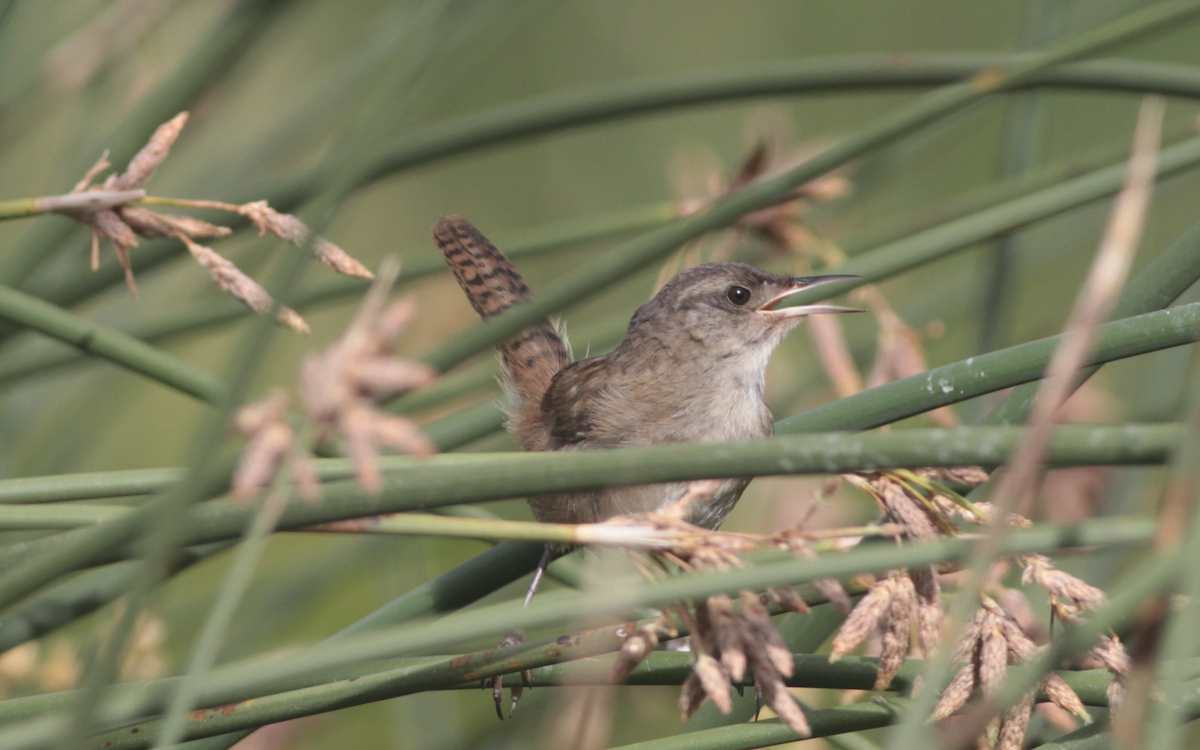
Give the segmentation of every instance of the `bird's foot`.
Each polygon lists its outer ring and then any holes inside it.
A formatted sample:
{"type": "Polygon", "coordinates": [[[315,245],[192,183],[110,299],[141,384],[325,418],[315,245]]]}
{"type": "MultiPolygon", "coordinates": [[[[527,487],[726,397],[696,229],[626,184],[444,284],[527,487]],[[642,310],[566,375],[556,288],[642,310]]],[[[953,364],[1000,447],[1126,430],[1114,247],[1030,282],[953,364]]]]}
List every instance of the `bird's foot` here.
{"type": "MultiPolygon", "coordinates": [[[[521,672],[523,685],[513,686],[510,690],[511,702],[508,717],[512,718],[517,704],[525,688],[531,688],[531,671],[527,669],[521,672]]],[[[505,717],[503,710],[503,675],[497,675],[491,679],[492,691],[498,717],[503,721],[505,717]]],[[[497,645],[497,649],[524,643],[524,634],[520,632],[508,633],[497,645]]]]}

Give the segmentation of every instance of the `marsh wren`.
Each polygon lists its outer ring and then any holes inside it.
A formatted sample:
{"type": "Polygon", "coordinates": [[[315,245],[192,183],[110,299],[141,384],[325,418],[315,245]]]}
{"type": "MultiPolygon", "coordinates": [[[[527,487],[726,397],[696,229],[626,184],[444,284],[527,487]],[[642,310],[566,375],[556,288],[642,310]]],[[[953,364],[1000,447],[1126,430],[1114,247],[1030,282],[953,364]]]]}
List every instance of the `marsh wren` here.
{"type": "MultiPolygon", "coordinates": [[[[677,274],[634,314],[622,343],[611,353],[573,362],[561,334],[548,320],[501,342],[502,382],[508,398],[508,431],[528,451],[570,451],[698,441],[727,441],[771,436],[774,421],[762,398],[767,360],[785,336],[808,314],[858,312],[855,308],[818,304],[778,308],[778,304],[801,290],[853,277],[834,275],[797,278],[772,274],[742,263],[706,263],[677,274]]],[[[433,230],[434,239],[478,315],[485,320],[531,297],[529,288],[507,258],[470,223],[459,216],[442,217],[433,230]]],[[[534,517],[543,522],[592,523],[627,514],[655,512],[670,506],[685,495],[687,482],[603,489],[528,498],[534,517]]],[[[717,528],[746,488],[749,479],[725,479],[706,500],[690,505],[688,521],[706,528],[717,528]]],[[[556,547],[548,546],[526,597],[527,603],[556,547]]]]}

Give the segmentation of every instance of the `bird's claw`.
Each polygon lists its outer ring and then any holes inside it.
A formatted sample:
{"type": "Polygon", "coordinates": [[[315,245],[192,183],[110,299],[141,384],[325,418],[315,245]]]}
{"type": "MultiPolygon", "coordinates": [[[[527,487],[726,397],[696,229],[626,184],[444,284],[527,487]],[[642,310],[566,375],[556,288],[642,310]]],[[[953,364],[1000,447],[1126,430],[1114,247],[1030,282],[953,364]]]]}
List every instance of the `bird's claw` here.
{"type": "MultiPolygon", "coordinates": [[[[531,670],[527,669],[521,672],[523,686],[515,686],[510,689],[511,703],[508,718],[512,718],[517,704],[525,688],[532,688],[531,681],[531,670]]],[[[503,675],[497,675],[491,679],[492,691],[498,717],[503,721],[505,717],[502,706],[503,702],[503,675]]],[[[519,632],[508,633],[497,645],[497,648],[519,645],[524,642],[524,634],[519,632]]]]}

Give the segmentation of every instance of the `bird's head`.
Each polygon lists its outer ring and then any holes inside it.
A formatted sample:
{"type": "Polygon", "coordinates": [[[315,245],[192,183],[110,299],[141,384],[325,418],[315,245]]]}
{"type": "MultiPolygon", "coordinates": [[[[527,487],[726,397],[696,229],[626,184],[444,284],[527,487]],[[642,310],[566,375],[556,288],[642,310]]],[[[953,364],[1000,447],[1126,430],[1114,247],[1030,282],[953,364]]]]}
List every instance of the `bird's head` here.
{"type": "Polygon", "coordinates": [[[860,279],[856,276],[838,275],[795,277],[776,275],[743,263],[710,263],[691,268],[673,277],[650,301],[637,311],[630,324],[629,336],[634,339],[657,339],[661,345],[678,350],[696,349],[716,357],[735,357],[740,352],[753,359],[765,359],[787,333],[808,315],[826,313],[862,312],[858,309],[824,303],[787,306],[786,301],[797,293],[819,286],[860,279]]]}

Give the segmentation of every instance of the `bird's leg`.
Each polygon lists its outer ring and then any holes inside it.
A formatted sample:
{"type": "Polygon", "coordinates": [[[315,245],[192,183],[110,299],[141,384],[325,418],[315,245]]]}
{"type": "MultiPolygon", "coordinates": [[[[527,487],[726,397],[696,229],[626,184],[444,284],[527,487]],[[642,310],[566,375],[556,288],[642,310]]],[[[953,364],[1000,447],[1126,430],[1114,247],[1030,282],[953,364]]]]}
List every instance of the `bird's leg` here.
{"type": "MultiPolygon", "coordinates": [[[[546,544],[541,558],[537,566],[523,601],[523,607],[527,607],[532,599],[544,575],[546,568],[554,557],[555,545],[546,544]]],[[[525,687],[531,687],[531,671],[527,669],[521,672],[524,686],[515,686],[510,689],[511,701],[509,716],[511,718],[525,687]]],[[[502,721],[504,718],[502,708],[503,686],[503,675],[492,678],[493,695],[498,716],[502,721]]],[[[496,647],[500,648],[521,644],[524,640],[524,633],[520,631],[515,631],[505,636],[496,647]]]]}

